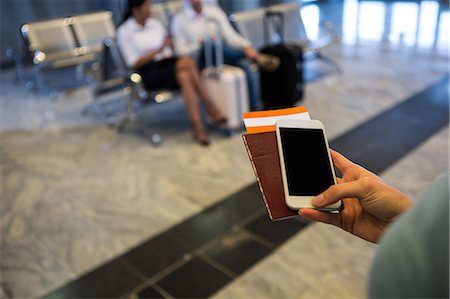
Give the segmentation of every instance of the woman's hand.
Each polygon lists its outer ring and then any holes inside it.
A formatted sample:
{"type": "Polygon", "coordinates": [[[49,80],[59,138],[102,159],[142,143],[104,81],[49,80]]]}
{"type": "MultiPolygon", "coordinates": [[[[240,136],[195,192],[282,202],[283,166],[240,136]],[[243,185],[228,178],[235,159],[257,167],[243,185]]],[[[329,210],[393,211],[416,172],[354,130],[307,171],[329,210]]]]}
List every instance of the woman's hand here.
{"type": "Polygon", "coordinates": [[[334,165],[342,172],[343,177],[338,180],[338,184],[332,186],[311,201],[312,205],[319,208],[335,203],[342,199],[344,207],[339,214],[333,214],[312,209],[303,208],[299,210],[299,214],[303,217],[311,220],[331,224],[341,228],[355,235],[364,239],[375,243],[379,241],[385,230],[398,216],[412,206],[412,202],[405,194],[383,182],[380,178],[371,172],[345,158],[344,156],[331,149],[331,153],[334,165]]]}
{"type": "Polygon", "coordinates": [[[164,51],[165,48],[171,44],[171,39],[168,37],[166,37],[160,47],[155,50],[151,51],[146,54],[145,54],[138,58],[134,65],[133,64],[133,69],[138,70],[145,65],[154,59],[156,55],[164,51]]]}
{"type": "Polygon", "coordinates": [[[160,49],[160,51],[163,51],[166,47],[171,45],[172,42],[170,38],[168,37],[166,37],[160,49]]]}

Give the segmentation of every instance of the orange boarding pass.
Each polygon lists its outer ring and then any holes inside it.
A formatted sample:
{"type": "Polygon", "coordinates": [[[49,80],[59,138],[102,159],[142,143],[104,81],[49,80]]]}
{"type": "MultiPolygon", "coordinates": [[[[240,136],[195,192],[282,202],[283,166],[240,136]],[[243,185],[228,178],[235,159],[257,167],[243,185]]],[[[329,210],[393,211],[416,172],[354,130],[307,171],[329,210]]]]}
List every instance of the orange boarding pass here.
{"type": "Polygon", "coordinates": [[[275,132],[276,126],[276,122],[281,119],[292,119],[309,120],[310,116],[305,106],[299,106],[297,107],[282,109],[261,111],[247,112],[243,114],[244,122],[246,128],[246,132],[249,134],[261,133],[266,132],[275,132]]]}

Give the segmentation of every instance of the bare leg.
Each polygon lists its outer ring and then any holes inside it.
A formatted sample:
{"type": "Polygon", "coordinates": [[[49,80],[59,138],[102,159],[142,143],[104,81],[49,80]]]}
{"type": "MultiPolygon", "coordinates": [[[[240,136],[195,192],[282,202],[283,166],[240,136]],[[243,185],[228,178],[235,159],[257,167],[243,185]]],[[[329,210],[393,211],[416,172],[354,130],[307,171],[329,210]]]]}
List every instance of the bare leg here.
{"type": "Polygon", "coordinates": [[[200,73],[197,66],[193,60],[188,57],[187,57],[180,58],[181,63],[182,61],[184,67],[187,68],[191,75],[197,90],[202,99],[202,100],[211,101],[211,98],[208,91],[207,90],[205,85],[200,76],[200,73]]]}
{"type": "Polygon", "coordinates": [[[199,106],[197,102],[196,96],[196,92],[192,78],[190,73],[187,68],[183,67],[183,64],[181,60],[178,60],[176,64],[176,75],[178,83],[181,89],[182,94],[191,120],[193,125],[193,132],[195,137],[200,144],[205,145],[209,144],[208,138],[205,132],[202,124],[200,111],[199,106]]]}
{"type": "Polygon", "coordinates": [[[191,76],[192,81],[202,101],[205,105],[208,112],[215,121],[215,122],[220,123],[224,122],[226,119],[211,99],[211,97],[200,75],[199,69],[196,64],[190,57],[184,57],[179,59],[181,65],[188,70],[191,76]]]}

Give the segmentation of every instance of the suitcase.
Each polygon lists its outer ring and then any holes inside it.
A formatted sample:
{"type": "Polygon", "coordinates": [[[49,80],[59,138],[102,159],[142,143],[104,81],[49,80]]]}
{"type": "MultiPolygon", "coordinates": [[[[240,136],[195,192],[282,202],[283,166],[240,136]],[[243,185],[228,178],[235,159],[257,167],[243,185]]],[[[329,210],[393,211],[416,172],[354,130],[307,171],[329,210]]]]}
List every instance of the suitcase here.
{"type": "Polygon", "coordinates": [[[223,65],[219,74],[215,75],[210,75],[211,69],[207,68],[202,71],[202,75],[207,88],[212,97],[212,99],[223,114],[227,117],[226,128],[232,130],[236,130],[242,127],[243,122],[242,113],[249,111],[249,105],[247,81],[245,72],[241,69],[237,67],[227,65],[223,65]]]}
{"type": "Polygon", "coordinates": [[[292,107],[295,103],[301,100],[303,96],[303,84],[304,86],[301,70],[298,69],[303,67],[301,66],[297,66],[299,63],[299,53],[298,49],[291,48],[283,44],[264,47],[260,52],[278,57],[280,60],[280,64],[277,70],[270,72],[260,69],[260,78],[261,98],[264,104],[264,109],[272,109],[292,107]]]}
{"type": "Polygon", "coordinates": [[[216,38],[213,39],[205,38],[205,62],[207,67],[201,72],[206,86],[213,100],[222,113],[227,117],[226,128],[232,131],[242,128],[243,124],[243,113],[249,111],[248,87],[245,72],[240,68],[228,65],[224,65],[223,60],[223,48],[222,41],[220,37],[220,28],[216,25],[216,38]],[[213,62],[213,51],[214,49],[215,66],[213,62]]]}
{"type": "Polygon", "coordinates": [[[284,44],[283,29],[283,15],[278,12],[267,11],[265,17],[264,28],[266,44],[269,40],[269,22],[272,22],[273,30],[277,36],[277,42],[274,44],[269,44],[261,49],[260,52],[266,54],[275,56],[280,59],[280,65],[278,69],[271,72],[260,70],[260,74],[261,98],[264,104],[264,109],[274,109],[291,107],[303,98],[304,81],[303,74],[303,52],[301,48],[284,44]]]}

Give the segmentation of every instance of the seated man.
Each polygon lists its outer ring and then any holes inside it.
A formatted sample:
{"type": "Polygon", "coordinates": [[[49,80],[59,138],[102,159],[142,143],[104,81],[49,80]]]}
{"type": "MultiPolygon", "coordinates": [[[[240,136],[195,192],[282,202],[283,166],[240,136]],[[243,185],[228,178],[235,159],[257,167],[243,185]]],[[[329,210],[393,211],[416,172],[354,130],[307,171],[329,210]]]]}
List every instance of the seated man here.
{"type": "Polygon", "coordinates": [[[174,40],[174,47],[178,55],[191,55],[197,60],[200,68],[205,68],[204,41],[209,38],[214,39],[216,31],[220,30],[220,36],[223,40],[224,63],[240,67],[246,72],[248,85],[250,104],[252,110],[257,109],[260,105],[256,96],[254,82],[252,78],[253,75],[249,65],[260,60],[257,53],[248,40],[239,35],[232,27],[227,18],[226,14],[218,7],[214,5],[203,5],[201,0],[185,0],[185,9],[177,14],[174,18],[172,24],[172,32],[174,40]]]}

